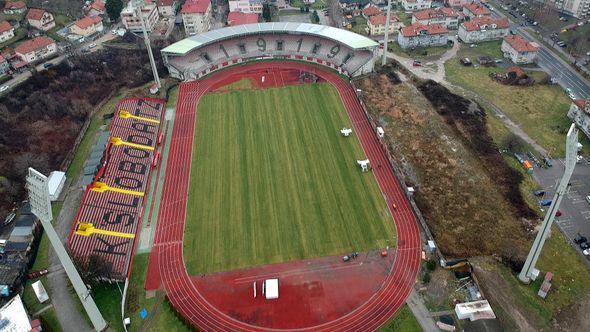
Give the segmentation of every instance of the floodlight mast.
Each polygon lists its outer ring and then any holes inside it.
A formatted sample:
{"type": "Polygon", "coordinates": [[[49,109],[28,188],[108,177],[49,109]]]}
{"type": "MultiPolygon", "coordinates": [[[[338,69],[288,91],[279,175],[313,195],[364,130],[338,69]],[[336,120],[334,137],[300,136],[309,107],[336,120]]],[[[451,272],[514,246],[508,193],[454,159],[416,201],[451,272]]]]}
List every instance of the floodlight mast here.
{"type": "Polygon", "coordinates": [[[386,16],[385,32],[384,37],[383,51],[382,60],[382,66],[386,66],[386,57],[388,48],[389,34],[390,23],[391,11],[391,0],[388,0],[388,6],[386,16]]]}
{"type": "Polygon", "coordinates": [[[33,214],[39,218],[46,234],[76,292],[93,326],[96,331],[102,331],[107,328],[107,324],[100,312],[73,263],[51,223],[52,218],[52,211],[47,177],[32,168],[29,168],[26,180],[29,193],[29,201],[33,214]]]}
{"type": "Polygon", "coordinates": [[[578,130],[573,123],[568,132],[566,140],[566,151],[565,168],[564,173],[559,183],[551,204],[545,216],[544,220],[527,257],[523,268],[518,277],[524,283],[529,283],[538,276],[538,271],[535,267],[537,261],[550,230],[561,201],[566,192],[569,182],[577,161],[578,137],[578,130]]]}
{"type": "Polygon", "coordinates": [[[143,17],[142,13],[142,9],[145,4],[145,0],[132,0],[132,4],[135,10],[135,12],[139,19],[141,24],[144,40],[148,53],[149,58],[153,73],[154,79],[158,89],[160,89],[161,85],[155,62],[152,51],[149,37],[143,17]]]}

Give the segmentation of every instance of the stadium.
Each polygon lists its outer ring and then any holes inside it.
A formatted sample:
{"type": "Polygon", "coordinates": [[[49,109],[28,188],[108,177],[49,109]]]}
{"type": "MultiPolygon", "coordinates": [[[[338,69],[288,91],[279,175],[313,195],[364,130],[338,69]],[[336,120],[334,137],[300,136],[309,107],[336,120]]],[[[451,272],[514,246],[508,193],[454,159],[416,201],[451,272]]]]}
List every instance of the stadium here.
{"type": "Polygon", "coordinates": [[[342,29],[303,23],[261,23],[218,29],[185,39],[162,49],[162,56],[171,76],[181,80],[176,109],[165,109],[163,100],[141,98],[123,100],[117,107],[118,117],[113,121],[104,166],[87,189],[70,236],[70,249],[75,257],[84,256],[89,265],[94,256],[106,267],[102,277],[108,280],[124,280],[130,273],[145,209],[145,198],[154,178],[161,191],[159,203],[145,286],[146,290],[163,289],[174,310],[190,325],[203,331],[274,331],[279,330],[358,331],[376,330],[402,306],[413,287],[420,263],[421,242],[417,221],[407,197],[406,187],[396,178],[389,154],[350,79],[372,72],[378,44],[372,40],[342,29]],[[89,236],[100,221],[100,236],[89,236]]]}

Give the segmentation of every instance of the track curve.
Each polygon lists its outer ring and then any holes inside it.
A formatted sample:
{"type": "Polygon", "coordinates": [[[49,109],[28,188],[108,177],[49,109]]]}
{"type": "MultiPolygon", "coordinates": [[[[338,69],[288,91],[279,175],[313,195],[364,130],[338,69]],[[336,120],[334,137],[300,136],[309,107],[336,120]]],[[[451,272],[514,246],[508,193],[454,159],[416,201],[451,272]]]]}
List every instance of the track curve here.
{"type": "Polygon", "coordinates": [[[395,176],[387,160],[386,153],[370,124],[351,84],[329,69],[298,62],[273,61],[249,63],[228,68],[210,75],[200,80],[181,84],[163,188],[152,255],[157,263],[161,282],[171,303],[177,312],[193,326],[205,331],[287,331],[252,325],[235,319],[216,308],[202,295],[187,273],[183,258],[183,241],[187,201],[197,105],[201,97],[216,83],[232,75],[237,75],[248,71],[273,68],[286,69],[295,69],[313,73],[327,81],[337,89],[365,152],[372,165],[379,165],[373,171],[396,225],[397,235],[397,256],[389,274],[378,291],[367,301],[348,314],[320,325],[290,330],[309,331],[368,331],[375,330],[388,320],[404,303],[412,289],[419,268],[421,247],[418,223],[407,199],[403,188],[395,176]]]}

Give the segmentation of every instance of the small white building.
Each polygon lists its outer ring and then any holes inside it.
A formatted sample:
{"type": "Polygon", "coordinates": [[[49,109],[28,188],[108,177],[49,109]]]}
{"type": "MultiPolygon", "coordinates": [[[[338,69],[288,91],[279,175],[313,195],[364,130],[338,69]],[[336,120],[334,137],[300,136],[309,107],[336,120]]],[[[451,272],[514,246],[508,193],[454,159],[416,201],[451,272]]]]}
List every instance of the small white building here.
{"type": "Polygon", "coordinates": [[[0,22],[0,43],[2,43],[13,38],[14,36],[14,27],[7,21],[4,21],[0,22]]]}
{"type": "Polygon", "coordinates": [[[48,184],[50,197],[51,201],[54,201],[58,199],[61,192],[64,186],[66,181],[66,177],[64,172],[58,171],[55,171],[51,172],[48,178],[48,184]]]}
{"type": "Polygon", "coordinates": [[[430,0],[401,0],[401,4],[404,10],[407,11],[415,11],[420,10],[427,9],[432,7],[432,1],[430,0]]]}
{"type": "Polygon", "coordinates": [[[590,138],[590,99],[575,99],[571,105],[567,115],[578,127],[578,128],[584,132],[586,136],[590,138]]]}
{"type": "MultiPolygon", "coordinates": [[[[372,15],[368,20],[367,23],[369,30],[369,34],[373,36],[378,35],[384,35],[386,28],[386,15],[384,14],[372,15]]],[[[391,14],[390,17],[389,34],[397,32],[400,28],[404,26],[404,25],[397,16],[391,14]]]]}
{"type": "Polygon", "coordinates": [[[501,18],[497,19],[487,16],[485,17],[474,18],[469,21],[461,23],[458,33],[458,37],[465,43],[473,43],[498,39],[502,38],[509,35],[510,21],[506,18],[501,18]]]}
{"type": "Polygon", "coordinates": [[[469,302],[457,304],[455,307],[455,313],[459,319],[468,319],[471,321],[475,321],[481,319],[492,319],[496,318],[496,317],[488,301],[486,300],[478,300],[480,301],[469,302]]]}
{"type": "Polygon", "coordinates": [[[264,281],[264,285],[265,297],[267,300],[274,299],[278,299],[279,297],[279,284],[278,279],[268,279],[264,281]]]}
{"type": "Polygon", "coordinates": [[[413,13],[412,18],[412,24],[416,23],[420,23],[424,25],[433,24],[438,24],[442,25],[448,29],[457,29],[459,25],[460,14],[452,8],[444,7],[438,8],[432,8],[415,12],[413,13]]]}
{"type": "Polygon", "coordinates": [[[504,57],[510,58],[515,64],[527,64],[535,62],[539,48],[539,45],[533,42],[529,42],[519,35],[510,35],[505,37],[504,38],[501,47],[504,57]]]}
{"type": "Polygon", "coordinates": [[[40,36],[33,39],[28,40],[18,45],[15,49],[15,54],[23,61],[29,63],[45,58],[57,52],[57,46],[54,40],[48,37],[40,36]]]}
{"type": "Polygon", "coordinates": [[[400,29],[400,33],[398,35],[398,42],[400,47],[405,48],[421,47],[442,46],[447,44],[448,40],[448,29],[443,26],[438,24],[425,25],[418,23],[416,23],[400,29]]]}
{"type": "MultiPolygon", "coordinates": [[[[136,11],[132,4],[132,1],[129,1],[128,5],[121,11],[121,19],[126,29],[135,32],[141,32],[142,30],[141,22],[139,18],[136,14],[136,11]]],[[[159,16],[157,8],[155,4],[146,4],[141,10],[141,14],[144,20],[145,27],[148,32],[151,32],[159,20],[159,16]]]]}
{"type": "Polygon", "coordinates": [[[16,296],[7,302],[0,310],[0,315],[3,323],[1,327],[1,331],[29,331],[33,328],[30,323],[29,318],[25,309],[22,301],[20,295],[16,295],[16,296]]]}
{"type": "Polygon", "coordinates": [[[42,31],[47,31],[55,27],[55,23],[54,16],[49,12],[43,9],[31,8],[27,13],[26,18],[30,26],[42,31]]]}
{"type": "Polygon", "coordinates": [[[177,0],[156,0],[156,4],[160,15],[163,16],[174,16],[176,13],[176,9],[178,5],[177,0]]]}
{"type": "Polygon", "coordinates": [[[252,13],[261,14],[262,12],[263,4],[262,0],[229,0],[229,11],[232,12],[252,13]]]}
{"type": "Polygon", "coordinates": [[[192,36],[209,30],[211,26],[211,4],[210,0],[187,0],[182,7],[181,12],[186,36],[192,36]]]}

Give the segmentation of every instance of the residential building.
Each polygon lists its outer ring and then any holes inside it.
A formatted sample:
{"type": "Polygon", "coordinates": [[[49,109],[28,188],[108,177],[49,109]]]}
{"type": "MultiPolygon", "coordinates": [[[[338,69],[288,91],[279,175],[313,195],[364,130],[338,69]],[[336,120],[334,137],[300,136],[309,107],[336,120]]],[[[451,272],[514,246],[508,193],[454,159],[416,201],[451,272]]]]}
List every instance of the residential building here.
{"type": "Polygon", "coordinates": [[[176,11],[178,4],[177,0],[157,0],[156,3],[158,11],[161,16],[174,16],[176,13],[176,11]]]}
{"type": "Polygon", "coordinates": [[[102,18],[99,16],[87,16],[78,20],[70,27],[70,32],[77,35],[85,37],[90,36],[98,32],[103,31],[103,27],[102,18]]]}
{"type": "MultiPolygon", "coordinates": [[[[385,14],[375,15],[370,17],[367,23],[369,30],[369,34],[373,36],[378,35],[384,35],[386,30],[386,23],[387,19],[385,14]]],[[[391,14],[390,18],[389,33],[393,33],[397,32],[400,28],[404,26],[404,25],[397,16],[391,14]]]]}
{"type": "Polygon", "coordinates": [[[229,12],[227,20],[227,24],[230,26],[233,26],[245,24],[257,23],[258,21],[258,14],[254,13],[233,12],[229,12]]]}
{"type": "Polygon", "coordinates": [[[26,5],[24,1],[10,1],[5,3],[5,8],[4,6],[3,13],[11,15],[20,14],[24,13],[27,9],[26,5]]]}
{"type": "MultiPolygon", "coordinates": [[[[122,10],[121,14],[121,18],[124,25],[126,29],[135,32],[141,32],[142,30],[141,22],[139,18],[136,14],[136,11],[132,4],[131,0],[126,7],[122,10]]],[[[151,32],[159,20],[159,16],[157,8],[155,4],[146,4],[141,10],[141,14],[147,31],[151,32]]]]}
{"type": "Polygon", "coordinates": [[[186,35],[191,36],[199,33],[208,31],[210,29],[211,19],[211,13],[212,9],[210,0],[187,0],[182,7],[181,12],[186,35]]]}
{"type": "Polygon", "coordinates": [[[510,35],[505,37],[504,38],[501,47],[502,53],[503,51],[505,57],[509,58],[516,64],[524,64],[533,63],[536,59],[539,48],[539,45],[535,43],[526,41],[524,38],[519,35],[510,35]]]}
{"type": "Polygon", "coordinates": [[[6,74],[10,69],[8,61],[1,55],[0,56],[0,77],[6,75],[6,74]]]}
{"type": "Polygon", "coordinates": [[[14,37],[14,27],[7,21],[4,21],[0,22],[0,43],[2,43],[9,40],[14,37]]]}
{"type": "Polygon", "coordinates": [[[586,136],[590,138],[590,99],[575,99],[571,105],[567,115],[585,134],[586,136]]]}
{"type": "Polygon", "coordinates": [[[483,16],[485,17],[474,18],[469,21],[461,23],[458,33],[458,37],[465,43],[473,43],[498,39],[502,38],[509,35],[510,27],[510,21],[506,18],[495,19],[490,16],[483,16]]]}
{"type": "Polygon", "coordinates": [[[371,5],[363,9],[362,10],[362,14],[365,18],[369,19],[372,16],[376,15],[381,14],[381,12],[379,8],[375,6],[371,5]]]}
{"type": "Polygon", "coordinates": [[[230,12],[234,12],[253,13],[261,14],[263,7],[263,0],[229,0],[229,8],[230,12]]]}
{"type": "Polygon", "coordinates": [[[491,14],[490,10],[478,2],[471,2],[469,3],[464,5],[463,8],[463,12],[467,17],[472,18],[477,17],[490,16],[491,14]]]}
{"type": "Polygon", "coordinates": [[[446,45],[448,41],[448,28],[438,24],[424,25],[419,23],[415,23],[411,25],[400,29],[400,33],[398,35],[398,42],[401,48],[406,48],[440,46],[446,45]]]}
{"type": "Polygon", "coordinates": [[[96,0],[90,5],[88,13],[89,16],[95,16],[104,15],[106,12],[105,3],[101,0],[96,0]]]}
{"type": "Polygon", "coordinates": [[[459,24],[459,20],[461,16],[458,12],[451,8],[445,7],[441,7],[437,8],[432,8],[419,11],[413,13],[412,18],[412,24],[416,23],[420,23],[424,25],[435,24],[439,24],[444,26],[448,29],[458,29],[459,24]]]}
{"type": "MultiPolygon", "coordinates": [[[[579,19],[590,16],[590,0],[552,0],[548,3],[559,11],[575,17],[579,19]]],[[[540,2],[546,3],[546,1],[537,1],[540,2]]]]}
{"type": "Polygon", "coordinates": [[[464,5],[470,2],[470,0],[444,0],[445,4],[453,8],[460,8],[464,5]]]}
{"type": "Polygon", "coordinates": [[[407,11],[415,11],[420,10],[427,9],[432,7],[432,1],[430,0],[401,0],[401,4],[404,10],[407,11]]]}
{"type": "Polygon", "coordinates": [[[33,39],[27,40],[15,47],[15,53],[23,62],[29,63],[45,58],[57,52],[57,48],[56,44],[54,40],[48,37],[40,36],[33,39]]]}
{"type": "Polygon", "coordinates": [[[26,18],[30,26],[42,31],[47,31],[55,27],[55,21],[53,15],[49,12],[43,9],[31,8],[27,13],[26,18]]]}

